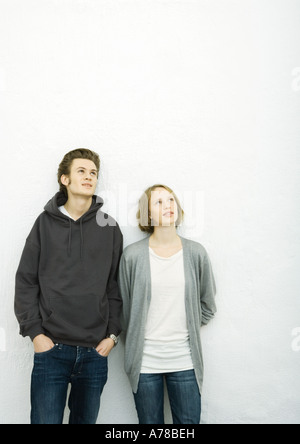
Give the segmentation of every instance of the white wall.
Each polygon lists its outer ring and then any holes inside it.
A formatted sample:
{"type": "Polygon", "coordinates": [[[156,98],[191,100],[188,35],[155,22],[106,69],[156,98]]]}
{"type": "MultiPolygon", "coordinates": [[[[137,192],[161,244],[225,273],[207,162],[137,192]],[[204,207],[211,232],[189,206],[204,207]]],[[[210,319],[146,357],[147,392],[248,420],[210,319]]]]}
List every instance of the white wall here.
{"type": "MultiPolygon", "coordinates": [[[[13,313],[14,277],[26,237],[44,205],[57,190],[56,177],[57,166],[66,152],[77,147],[90,147],[101,154],[102,166],[99,194],[110,198],[105,208],[121,222],[126,245],[140,239],[142,235],[127,222],[126,211],[133,213],[138,194],[157,181],[168,184],[182,197],[188,220],[180,233],[204,244],[211,256],[218,286],[218,316],[202,331],[206,373],[203,395],[203,423],[300,423],[300,341],[299,337],[300,317],[299,278],[300,216],[299,204],[300,142],[300,0],[0,0],[0,75],[1,223],[0,400],[0,423],[29,423],[29,394],[33,352],[31,342],[18,336],[18,326],[13,313]]],[[[129,384],[123,370],[122,344],[110,357],[110,379],[104,393],[99,421],[106,423],[128,423],[137,421],[129,384]]]]}

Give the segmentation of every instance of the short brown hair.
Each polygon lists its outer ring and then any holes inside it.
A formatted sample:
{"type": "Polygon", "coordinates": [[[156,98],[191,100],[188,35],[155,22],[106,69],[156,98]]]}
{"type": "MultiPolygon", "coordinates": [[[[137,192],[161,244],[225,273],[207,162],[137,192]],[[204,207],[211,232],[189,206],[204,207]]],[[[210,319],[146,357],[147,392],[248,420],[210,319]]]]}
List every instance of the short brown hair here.
{"type": "Polygon", "coordinates": [[[146,232],[152,234],[154,231],[154,227],[151,223],[151,215],[149,209],[150,202],[151,198],[151,194],[155,189],[159,188],[163,188],[167,190],[171,194],[172,194],[176,202],[178,209],[178,218],[175,224],[176,227],[180,225],[184,218],[184,212],[181,206],[179,199],[171,188],[165,185],[157,184],[150,187],[144,192],[139,201],[139,208],[137,214],[137,218],[139,222],[139,227],[141,231],[146,232]]]}
{"type": "Polygon", "coordinates": [[[58,173],[57,178],[58,176],[58,182],[60,186],[60,191],[64,192],[67,196],[67,190],[66,186],[62,184],[61,179],[62,175],[66,175],[66,176],[70,175],[72,162],[76,159],[87,159],[93,161],[97,169],[98,175],[100,170],[100,158],[98,154],[88,149],[82,148],[78,148],[66,154],[63,159],[59,166],[58,173]]]}

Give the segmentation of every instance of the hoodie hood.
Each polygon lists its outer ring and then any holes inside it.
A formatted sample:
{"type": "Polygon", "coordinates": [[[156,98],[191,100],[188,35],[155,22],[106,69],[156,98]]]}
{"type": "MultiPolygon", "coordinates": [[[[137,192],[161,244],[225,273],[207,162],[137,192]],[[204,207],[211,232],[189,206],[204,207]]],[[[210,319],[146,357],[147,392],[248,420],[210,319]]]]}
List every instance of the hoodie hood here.
{"type": "MultiPolygon", "coordinates": [[[[65,205],[68,199],[64,192],[60,191],[45,205],[44,210],[53,217],[64,220],[69,218],[62,213],[58,208],[65,205]]],[[[103,206],[104,202],[102,198],[98,196],[94,195],[92,198],[92,204],[90,208],[77,222],[81,219],[90,219],[94,214],[96,212],[103,206]]]]}
{"type": "Polygon", "coordinates": [[[90,220],[94,217],[96,217],[96,213],[101,209],[104,203],[103,199],[101,197],[94,195],[92,198],[92,203],[90,209],[82,216],[76,221],[63,214],[58,208],[65,205],[68,199],[64,192],[60,191],[46,204],[44,208],[45,212],[62,224],[70,226],[69,227],[68,256],[71,256],[72,240],[72,224],[79,225],[80,231],[80,259],[82,260],[83,257],[84,241],[83,229],[82,224],[90,220]]]}

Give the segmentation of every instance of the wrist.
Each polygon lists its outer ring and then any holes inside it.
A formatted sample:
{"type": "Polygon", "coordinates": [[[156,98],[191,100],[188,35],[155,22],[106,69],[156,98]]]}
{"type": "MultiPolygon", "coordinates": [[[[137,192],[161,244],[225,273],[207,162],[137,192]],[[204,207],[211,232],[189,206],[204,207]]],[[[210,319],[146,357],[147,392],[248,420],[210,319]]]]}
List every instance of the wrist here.
{"type": "Polygon", "coordinates": [[[115,347],[118,343],[118,339],[116,335],[112,334],[111,334],[109,335],[108,335],[107,339],[110,339],[113,343],[113,347],[115,347]]]}

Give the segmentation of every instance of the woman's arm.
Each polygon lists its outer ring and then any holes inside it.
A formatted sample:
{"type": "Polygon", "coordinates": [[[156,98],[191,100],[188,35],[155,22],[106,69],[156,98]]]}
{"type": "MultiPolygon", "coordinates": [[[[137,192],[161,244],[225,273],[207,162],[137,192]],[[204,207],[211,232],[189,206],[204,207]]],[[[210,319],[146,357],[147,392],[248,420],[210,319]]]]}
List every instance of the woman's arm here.
{"type": "Polygon", "coordinates": [[[123,302],[123,309],[121,318],[122,330],[125,334],[128,327],[130,316],[130,273],[129,266],[126,259],[124,253],[121,258],[119,269],[118,282],[119,287],[121,295],[123,302]]]}
{"type": "Polygon", "coordinates": [[[211,263],[210,259],[206,253],[202,260],[201,265],[200,295],[202,312],[202,325],[206,325],[214,316],[217,310],[215,302],[216,290],[216,285],[211,263]]]}

